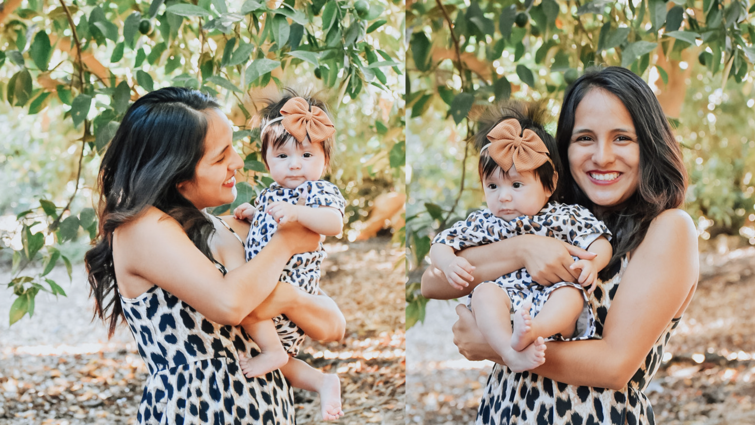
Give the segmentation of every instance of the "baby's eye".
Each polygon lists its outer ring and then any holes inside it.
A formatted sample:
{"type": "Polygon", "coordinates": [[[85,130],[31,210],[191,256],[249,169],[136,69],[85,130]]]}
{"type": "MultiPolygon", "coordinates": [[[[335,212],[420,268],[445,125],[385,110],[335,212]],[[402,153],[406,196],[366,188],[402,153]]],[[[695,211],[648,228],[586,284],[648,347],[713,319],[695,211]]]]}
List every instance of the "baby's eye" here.
{"type": "Polygon", "coordinates": [[[307,152],[303,154],[304,158],[309,158],[313,156],[313,154],[308,152],[307,152]]]}
{"type": "Polygon", "coordinates": [[[513,185],[514,188],[519,188],[523,187],[523,184],[520,182],[514,182],[513,185]]]}
{"type": "Polygon", "coordinates": [[[497,187],[497,185],[493,183],[489,183],[487,187],[490,189],[496,189],[497,187]]]}
{"type": "Polygon", "coordinates": [[[278,158],[284,159],[287,158],[287,155],[282,153],[280,154],[278,154],[277,157],[278,158]]]}

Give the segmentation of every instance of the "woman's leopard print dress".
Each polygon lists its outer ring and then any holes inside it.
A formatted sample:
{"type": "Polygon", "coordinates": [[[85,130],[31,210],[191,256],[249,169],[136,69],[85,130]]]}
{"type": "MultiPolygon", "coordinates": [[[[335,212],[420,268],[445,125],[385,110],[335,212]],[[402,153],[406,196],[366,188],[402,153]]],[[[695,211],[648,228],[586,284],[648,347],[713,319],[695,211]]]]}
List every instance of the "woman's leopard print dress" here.
{"type": "MultiPolygon", "coordinates": [[[[252,357],[259,354],[258,347],[241,327],[217,324],[209,320],[190,306],[157,285],[135,298],[120,298],[126,320],[136,341],[139,353],[147,365],[149,373],[137,414],[138,424],[239,424],[252,425],[295,424],[295,409],[292,389],[279,370],[254,378],[246,378],[240,370],[237,353],[247,353],[252,357]]],[[[227,272],[223,264],[215,263],[223,275],[227,272]]]]}
{"type": "MultiPolygon", "coordinates": [[[[613,390],[581,386],[572,386],[557,382],[530,372],[514,373],[504,366],[496,364],[491,373],[478,411],[476,425],[529,424],[609,424],[648,425],[655,424],[653,409],[644,391],[660,366],[664,350],[672,332],[681,320],[675,317],[666,327],[641,366],[623,390],[613,390]]],[[[591,297],[591,303],[595,313],[597,334],[602,335],[603,325],[612,300],[615,295],[628,261],[625,257],[622,263],[621,270],[610,280],[598,286],[591,297]]]]}

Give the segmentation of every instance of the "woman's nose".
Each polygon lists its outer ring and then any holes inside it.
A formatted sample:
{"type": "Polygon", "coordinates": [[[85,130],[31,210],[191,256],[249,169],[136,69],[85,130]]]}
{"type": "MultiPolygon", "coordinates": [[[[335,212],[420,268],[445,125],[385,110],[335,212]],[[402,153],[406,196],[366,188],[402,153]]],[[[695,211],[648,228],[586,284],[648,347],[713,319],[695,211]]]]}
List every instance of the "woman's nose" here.
{"type": "Polygon", "coordinates": [[[595,164],[599,166],[604,166],[610,164],[615,161],[615,156],[613,151],[613,147],[611,142],[601,142],[596,144],[594,153],[592,159],[595,164]]]}
{"type": "Polygon", "coordinates": [[[242,168],[244,166],[244,162],[240,156],[235,150],[236,149],[231,149],[231,155],[232,157],[228,167],[230,171],[231,170],[235,171],[242,168]]]}

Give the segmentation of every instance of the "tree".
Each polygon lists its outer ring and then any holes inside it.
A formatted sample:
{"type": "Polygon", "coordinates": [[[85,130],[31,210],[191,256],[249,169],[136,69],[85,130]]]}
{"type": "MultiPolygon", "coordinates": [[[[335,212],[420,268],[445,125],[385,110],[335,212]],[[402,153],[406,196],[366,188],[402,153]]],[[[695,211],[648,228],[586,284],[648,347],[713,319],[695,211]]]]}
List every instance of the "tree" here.
{"type": "MultiPolygon", "coordinates": [[[[739,149],[728,149],[723,136],[689,144],[690,139],[717,132],[714,128],[701,128],[715,122],[715,103],[709,108],[714,118],[701,120],[698,113],[702,98],[688,99],[707,89],[721,99],[743,87],[749,93],[752,65],[755,61],[753,15],[755,8],[742,1],[644,0],[637,2],[527,0],[458,2],[437,0],[409,2],[406,22],[412,30],[408,63],[407,84],[409,162],[414,164],[413,147],[419,144],[423,156],[433,155],[434,160],[413,168],[409,187],[407,239],[411,272],[407,284],[407,327],[423,319],[426,300],[419,293],[419,279],[425,267],[432,235],[462,217],[466,209],[479,207],[482,197],[478,182],[466,174],[475,161],[466,140],[475,133],[474,117],[485,105],[511,98],[545,101],[555,119],[565,89],[589,66],[624,66],[646,79],[655,90],[664,111],[676,129],[692,176],[688,211],[702,223],[712,218],[722,225],[717,230],[735,234],[743,224],[754,222],[752,176],[745,170],[755,164],[752,142],[747,139],[755,127],[750,120],[738,124],[726,117],[720,120],[736,127],[737,137],[727,137],[739,149]],[[438,190],[427,181],[439,181],[438,190]],[[728,161],[733,155],[734,167],[728,161]]],[[[554,121],[547,128],[555,133],[554,121]]]]}
{"type": "MultiPolygon", "coordinates": [[[[42,163],[72,160],[75,176],[50,172],[36,188],[38,196],[16,215],[21,245],[12,251],[12,279],[8,286],[16,297],[10,312],[10,324],[34,312],[36,295],[41,291],[65,296],[63,289],[47,276],[59,261],[64,262],[70,275],[74,259],[65,247],[83,231],[94,239],[98,224],[93,208],[80,208],[88,202],[81,188],[91,191],[100,155],[105,151],[130,103],[149,91],[168,85],[191,87],[234,103],[228,114],[237,128],[232,138],[244,154],[247,181],[238,182],[238,203],[248,201],[271,182],[258,155],[259,141],[254,114],[261,98],[276,95],[286,84],[310,84],[314,80],[329,93],[328,101],[344,114],[334,113],[339,134],[337,163],[343,164],[330,178],[343,189],[350,202],[349,223],[353,223],[381,189],[394,188],[394,181],[402,181],[404,146],[403,135],[389,129],[403,125],[403,100],[399,94],[403,63],[399,6],[395,0],[327,0],[274,2],[209,0],[189,2],[177,0],[132,0],[80,1],[8,0],[0,13],[0,93],[21,122],[30,123],[26,116],[41,117],[42,126],[56,124],[55,143],[68,144],[61,158],[34,158],[42,163]],[[44,191],[47,182],[72,189],[62,201],[44,191]],[[42,259],[40,271],[28,267],[42,259]]],[[[29,155],[14,141],[14,149],[6,155],[10,164],[25,163],[29,155]]],[[[212,212],[221,213],[236,205],[226,205],[212,212]]],[[[17,135],[34,129],[14,128],[17,135]]]]}

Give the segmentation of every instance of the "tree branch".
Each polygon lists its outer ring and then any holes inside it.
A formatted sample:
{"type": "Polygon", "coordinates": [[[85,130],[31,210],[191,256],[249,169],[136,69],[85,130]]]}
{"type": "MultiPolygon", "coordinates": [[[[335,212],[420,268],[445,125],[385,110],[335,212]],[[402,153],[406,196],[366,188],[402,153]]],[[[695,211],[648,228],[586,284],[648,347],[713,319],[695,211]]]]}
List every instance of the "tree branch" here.
{"type": "Polygon", "coordinates": [[[462,92],[465,86],[464,75],[464,71],[461,59],[461,51],[458,40],[453,29],[453,24],[445,8],[440,0],[436,0],[436,3],[441,10],[443,14],[445,19],[449,26],[449,31],[453,41],[455,47],[456,59],[456,66],[459,71],[461,82],[462,92]]]}

